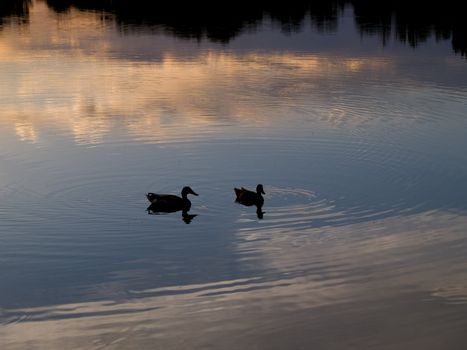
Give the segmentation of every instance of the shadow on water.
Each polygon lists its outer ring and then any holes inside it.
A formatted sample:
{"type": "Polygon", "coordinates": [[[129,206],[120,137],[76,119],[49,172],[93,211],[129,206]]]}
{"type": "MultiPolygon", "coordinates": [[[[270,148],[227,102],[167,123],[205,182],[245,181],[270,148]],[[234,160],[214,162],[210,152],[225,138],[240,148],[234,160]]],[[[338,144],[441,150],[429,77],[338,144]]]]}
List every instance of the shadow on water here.
{"type": "MultiPolygon", "coordinates": [[[[433,36],[438,40],[451,40],[454,51],[465,56],[467,52],[467,23],[464,18],[467,4],[452,0],[440,2],[389,0],[374,3],[363,0],[347,0],[293,1],[281,4],[274,4],[264,1],[252,3],[238,2],[228,4],[222,3],[215,4],[208,2],[185,3],[182,5],[176,2],[152,2],[141,0],[44,0],[50,8],[57,12],[65,12],[74,7],[82,10],[103,11],[113,14],[117,23],[122,27],[123,31],[133,28],[161,29],[167,33],[182,38],[201,40],[206,39],[217,42],[227,43],[245,30],[253,30],[259,26],[265,18],[270,18],[281,27],[283,32],[293,32],[300,31],[305,23],[310,23],[317,31],[332,32],[337,31],[338,19],[346,6],[352,6],[356,24],[362,35],[378,35],[384,45],[391,36],[414,47],[433,36]]],[[[0,17],[11,15],[27,16],[30,1],[8,0],[0,5],[0,17]]]]}

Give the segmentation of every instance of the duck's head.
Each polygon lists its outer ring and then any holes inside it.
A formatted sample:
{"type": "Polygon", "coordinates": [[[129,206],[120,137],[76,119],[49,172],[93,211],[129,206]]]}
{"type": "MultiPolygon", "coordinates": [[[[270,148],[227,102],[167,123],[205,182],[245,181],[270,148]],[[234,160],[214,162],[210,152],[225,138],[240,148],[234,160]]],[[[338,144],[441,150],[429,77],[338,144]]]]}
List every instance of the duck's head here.
{"type": "Polygon", "coordinates": [[[256,188],[256,192],[259,194],[265,194],[263,187],[263,185],[262,184],[258,184],[256,188]]]}
{"type": "Polygon", "coordinates": [[[187,198],[187,196],[188,194],[192,194],[196,196],[198,196],[198,194],[193,191],[189,186],[185,186],[182,190],[182,192],[181,193],[183,198],[187,198]]]}

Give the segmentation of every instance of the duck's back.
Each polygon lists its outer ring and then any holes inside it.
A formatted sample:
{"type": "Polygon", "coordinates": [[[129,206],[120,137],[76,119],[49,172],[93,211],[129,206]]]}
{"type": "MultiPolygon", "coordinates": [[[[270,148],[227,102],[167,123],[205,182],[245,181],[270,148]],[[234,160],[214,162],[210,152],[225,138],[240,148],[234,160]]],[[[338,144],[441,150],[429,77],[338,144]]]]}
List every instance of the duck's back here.
{"type": "Polygon", "coordinates": [[[151,203],[148,209],[155,212],[172,212],[182,210],[189,210],[191,203],[188,199],[183,199],[175,195],[169,194],[158,194],[150,193],[146,196],[151,203]]]}
{"type": "Polygon", "coordinates": [[[236,194],[236,201],[241,203],[245,205],[262,205],[263,201],[263,199],[261,195],[252,191],[246,189],[242,187],[241,189],[235,188],[234,189],[234,190],[236,194]]]}
{"type": "Polygon", "coordinates": [[[183,199],[178,196],[171,194],[164,194],[148,193],[146,196],[148,200],[152,203],[156,201],[175,201],[173,202],[180,200],[180,201],[183,199]]]}
{"type": "Polygon", "coordinates": [[[234,188],[234,190],[236,194],[237,198],[239,198],[242,194],[244,191],[248,191],[242,187],[241,189],[237,188],[234,188]]]}

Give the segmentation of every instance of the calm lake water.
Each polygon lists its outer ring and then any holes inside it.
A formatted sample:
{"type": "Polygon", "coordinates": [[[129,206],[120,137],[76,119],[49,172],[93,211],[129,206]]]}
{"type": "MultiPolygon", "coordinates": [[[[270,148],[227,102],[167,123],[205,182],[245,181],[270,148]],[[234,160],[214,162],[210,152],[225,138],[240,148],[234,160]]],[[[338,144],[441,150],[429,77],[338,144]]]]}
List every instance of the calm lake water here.
{"type": "Polygon", "coordinates": [[[267,15],[220,41],[203,31],[191,37],[173,27],[122,20],[117,13],[75,8],[54,9],[44,1],[33,1],[27,11],[4,16],[0,25],[0,349],[463,349],[467,347],[467,61],[448,39],[432,35],[412,46],[391,32],[382,39],[381,30],[363,32],[355,20],[352,5],[343,6],[332,23],[307,17],[294,29],[267,15]],[[148,215],[145,192],[178,193],[187,184],[200,195],[191,197],[193,220],[187,225],[180,214],[148,215]],[[266,192],[263,219],[257,217],[255,208],[235,204],[234,186],[254,189],[261,182],[266,192]]]}

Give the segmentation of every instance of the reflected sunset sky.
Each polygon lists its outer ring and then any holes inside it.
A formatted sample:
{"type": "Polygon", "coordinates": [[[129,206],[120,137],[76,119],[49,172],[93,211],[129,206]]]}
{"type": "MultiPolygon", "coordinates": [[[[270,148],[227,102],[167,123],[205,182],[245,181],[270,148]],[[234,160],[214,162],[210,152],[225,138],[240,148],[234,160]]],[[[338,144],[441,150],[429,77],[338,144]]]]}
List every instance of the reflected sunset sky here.
{"type": "MultiPolygon", "coordinates": [[[[410,102],[403,99],[407,94],[416,99],[418,93],[436,95],[439,91],[434,83],[426,84],[423,77],[406,76],[399,60],[390,54],[336,53],[332,50],[278,51],[274,49],[248,49],[248,33],[233,42],[230,48],[219,45],[182,40],[155,34],[123,34],[110,17],[103,20],[101,14],[74,10],[64,14],[54,14],[41,2],[36,2],[31,11],[29,25],[4,27],[0,33],[0,60],[3,82],[0,93],[3,133],[14,132],[18,140],[36,143],[48,141],[41,129],[53,127],[79,144],[98,144],[113,131],[118,130],[121,137],[152,143],[199,139],[206,137],[240,137],[255,129],[267,127],[271,133],[277,128],[295,128],[300,135],[305,124],[312,120],[314,130],[343,126],[352,129],[370,126],[380,113],[395,108],[390,119],[382,123],[394,123],[405,128],[416,120],[425,118],[424,112],[414,115],[410,102]],[[384,84],[401,85],[400,95],[387,96],[384,84]]],[[[460,108],[460,101],[453,101],[452,109],[460,108]]],[[[345,16],[341,26],[350,26],[345,16]]]]}

